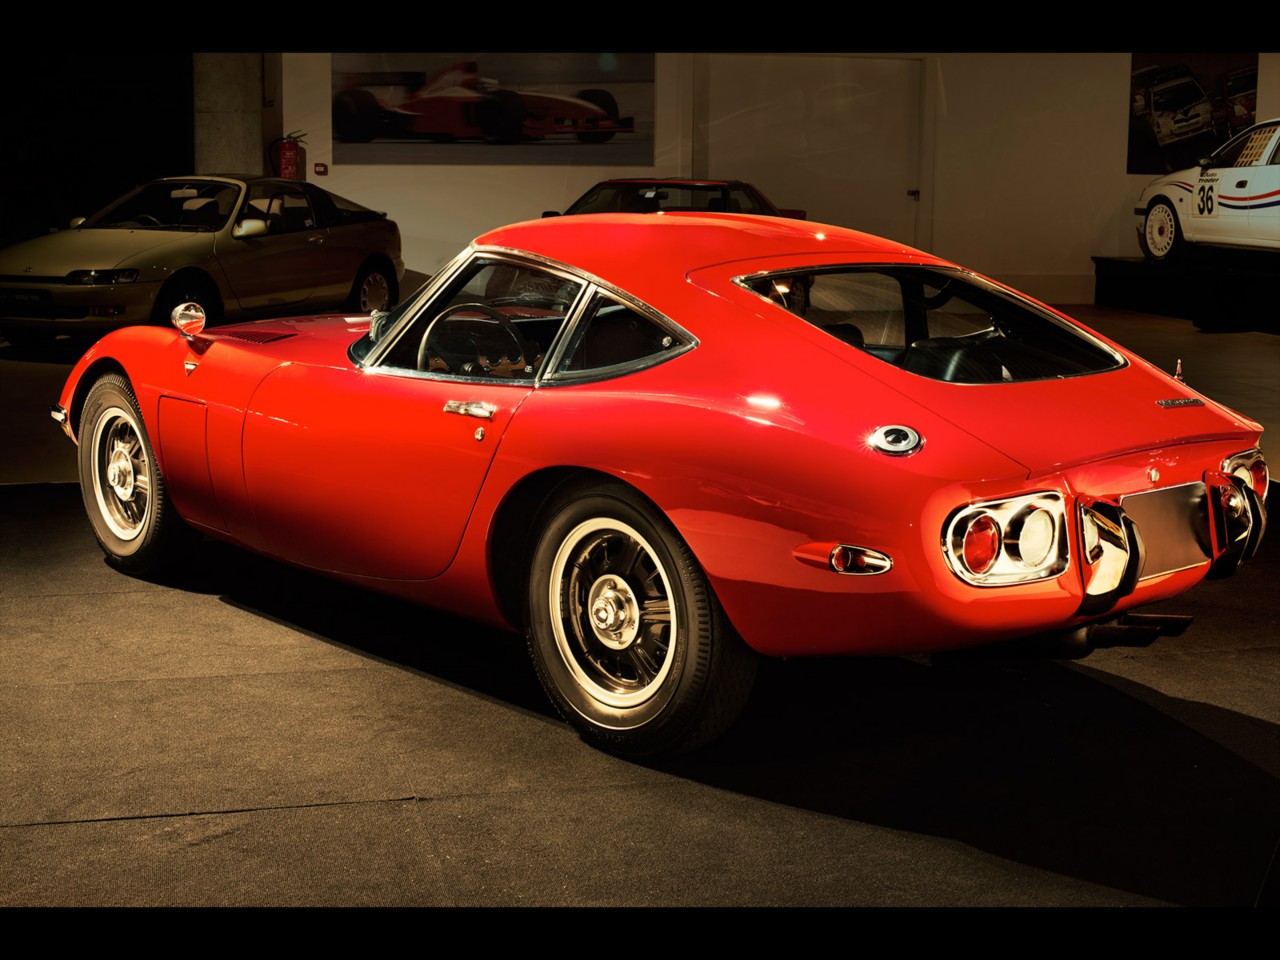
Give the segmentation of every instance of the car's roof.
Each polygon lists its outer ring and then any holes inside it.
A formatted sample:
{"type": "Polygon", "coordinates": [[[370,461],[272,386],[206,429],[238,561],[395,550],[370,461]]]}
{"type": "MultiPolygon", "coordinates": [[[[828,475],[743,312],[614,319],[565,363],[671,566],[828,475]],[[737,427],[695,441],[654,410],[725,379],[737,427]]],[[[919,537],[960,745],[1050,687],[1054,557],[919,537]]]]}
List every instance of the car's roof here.
{"type": "Polygon", "coordinates": [[[307,182],[281,177],[257,174],[226,172],[215,172],[217,173],[197,174],[165,177],[153,182],[202,180],[225,181],[232,181],[246,184],[267,182],[306,189],[323,189],[307,182]]]}
{"type": "Polygon", "coordinates": [[[672,177],[663,178],[613,178],[600,182],[612,184],[660,184],[710,186],[752,186],[745,181],[737,179],[690,178],[672,177]]]}
{"type": "Polygon", "coordinates": [[[715,264],[744,261],[743,272],[772,269],[781,258],[812,263],[925,260],[936,263],[937,259],[902,244],[843,227],[760,215],[720,213],[672,212],[660,214],[601,213],[540,219],[497,228],[476,239],[475,244],[530,252],[573,266],[613,282],[628,282],[627,278],[642,278],[646,272],[684,273],[715,264]]]}

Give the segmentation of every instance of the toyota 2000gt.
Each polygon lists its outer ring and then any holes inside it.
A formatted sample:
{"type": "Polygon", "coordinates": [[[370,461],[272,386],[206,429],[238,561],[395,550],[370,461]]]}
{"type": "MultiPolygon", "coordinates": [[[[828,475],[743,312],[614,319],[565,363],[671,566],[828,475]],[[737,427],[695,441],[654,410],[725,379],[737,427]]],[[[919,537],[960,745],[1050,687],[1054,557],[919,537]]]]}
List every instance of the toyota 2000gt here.
{"type": "Polygon", "coordinates": [[[396,310],[367,317],[329,315],[202,329],[198,310],[178,307],[172,328],[128,328],[105,337],[76,365],[53,412],[79,446],[80,483],[91,526],[112,565],[135,574],[169,563],[197,531],[324,574],[525,633],[536,671],[553,703],[589,742],[629,756],[689,749],[722,733],[745,704],[760,656],[890,655],[1014,643],[1045,654],[1079,656],[1100,643],[1145,645],[1182,624],[1134,610],[1233,572],[1258,549],[1268,480],[1258,425],[1051,308],[925,252],[835,226],[754,215],[673,213],[548,218],[496,229],[479,238],[396,310]]]}

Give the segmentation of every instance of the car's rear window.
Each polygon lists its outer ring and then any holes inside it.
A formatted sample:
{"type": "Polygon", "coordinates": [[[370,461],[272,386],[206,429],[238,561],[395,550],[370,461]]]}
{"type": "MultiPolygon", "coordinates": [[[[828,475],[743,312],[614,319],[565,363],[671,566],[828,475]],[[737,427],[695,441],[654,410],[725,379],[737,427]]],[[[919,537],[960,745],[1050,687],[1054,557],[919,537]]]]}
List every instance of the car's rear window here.
{"type": "Polygon", "coordinates": [[[615,212],[646,213],[676,211],[725,212],[773,215],[777,213],[754,193],[739,185],[707,183],[703,184],[659,182],[613,182],[600,184],[565,211],[567,215],[574,214],[615,212]]]}
{"type": "Polygon", "coordinates": [[[908,266],[862,266],[742,277],[738,282],[759,295],[782,307],[841,342],[909,372],[937,380],[960,383],[996,383],[1061,378],[1100,372],[1123,366],[1124,358],[1081,329],[962,271],[908,266]]]}

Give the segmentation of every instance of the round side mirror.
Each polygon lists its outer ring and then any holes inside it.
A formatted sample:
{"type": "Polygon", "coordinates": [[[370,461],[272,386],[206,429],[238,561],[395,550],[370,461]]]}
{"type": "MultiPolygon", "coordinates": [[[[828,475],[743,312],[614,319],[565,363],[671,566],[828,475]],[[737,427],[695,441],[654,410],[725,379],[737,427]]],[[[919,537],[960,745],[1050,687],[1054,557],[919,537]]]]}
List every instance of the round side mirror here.
{"type": "Polygon", "coordinates": [[[201,332],[204,328],[206,320],[205,312],[199,304],[194,302],[185,302],[175,307],[171,314],[171,322],[184,338],[190,339],[201,332]]]}

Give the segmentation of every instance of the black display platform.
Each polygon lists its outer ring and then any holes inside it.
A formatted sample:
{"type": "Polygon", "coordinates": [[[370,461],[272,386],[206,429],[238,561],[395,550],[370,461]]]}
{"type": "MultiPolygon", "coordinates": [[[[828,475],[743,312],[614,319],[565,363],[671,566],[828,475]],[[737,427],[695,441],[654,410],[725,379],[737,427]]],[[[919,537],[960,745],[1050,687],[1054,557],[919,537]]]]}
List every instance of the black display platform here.
{"type": "Polygon", "coordinates": [[[1184,255],[1171,262],[1153,263],[1141,257],[1095,257],[1095,304],[1188,319],[1203,327],[1224,326],[1280,331],[1280,252],[1201,247],[1188,248],[1184,255]]]}

